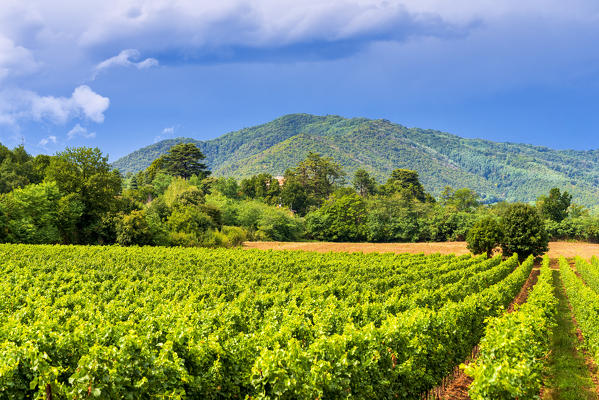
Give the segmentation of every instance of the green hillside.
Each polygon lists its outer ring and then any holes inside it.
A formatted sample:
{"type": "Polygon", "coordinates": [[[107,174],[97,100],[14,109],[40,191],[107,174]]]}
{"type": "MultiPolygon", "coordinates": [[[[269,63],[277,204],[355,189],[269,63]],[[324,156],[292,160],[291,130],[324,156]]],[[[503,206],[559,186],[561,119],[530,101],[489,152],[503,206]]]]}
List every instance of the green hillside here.
{"type": "Polygon", "coordinates": [[[363,118],[348,119],[337,116],[316,116],[305,114],[293,114],[284,116],[266,124],[229,133],[210,141],[199,141],[187,138],[170,139],[140,149],[116,161],[113,165],[123,173],[140,171],[175,144],[182,142],[193,142],[198,144],[206,155],[208,164],[216,176],[232,176],[240,178],[262,172],[280,175],[305,157],[310,151],[329,156],[342,165],[350,177],[357,168],[364,168],[376,176],[379,181],[383,182],[394,168],[407,168],[417,170],[425,187],[435,195],[439,195],[445,186],[469,187],[480,193],[485,200],[531,201],[554,186],[572,192],[575,201],[590,206],[599,205],[599,151],[552,150],[548,148],[523,144],[499,143],[477,139],[466,139],[443,132],[406,127],[383,120],[371,120],[363,118]]]}

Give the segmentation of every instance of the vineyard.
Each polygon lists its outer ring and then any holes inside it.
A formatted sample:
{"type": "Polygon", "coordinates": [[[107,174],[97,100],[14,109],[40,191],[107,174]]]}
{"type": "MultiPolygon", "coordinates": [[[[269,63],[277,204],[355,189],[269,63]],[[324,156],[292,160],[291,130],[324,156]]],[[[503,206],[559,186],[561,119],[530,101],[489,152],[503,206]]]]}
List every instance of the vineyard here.
{"type": "MultiPolygon", "coordinates": [[[[0,245],[0,399],[166,398],[173,399],[342,399],[419,399],[426,396],[471,355],[480,342],[480,353],[465,369],[472,378],[471,395],[475,399],[533,398],[540,390],[552,329],[556,324],[555,276],[546,257],[536,278],[532,256],[520,264],[516,256],[509,258],[475,256],[294,252],[227,249],[137,248],[77,246],[0,245]],[[510,313],[507,309],[532,275],[536,281],[525,303],[510,313]]],[[[565,258],[560,260],[560,274],[590,355],[599,356],[599,259],[578,259],[574,270],[565,258]]]]}

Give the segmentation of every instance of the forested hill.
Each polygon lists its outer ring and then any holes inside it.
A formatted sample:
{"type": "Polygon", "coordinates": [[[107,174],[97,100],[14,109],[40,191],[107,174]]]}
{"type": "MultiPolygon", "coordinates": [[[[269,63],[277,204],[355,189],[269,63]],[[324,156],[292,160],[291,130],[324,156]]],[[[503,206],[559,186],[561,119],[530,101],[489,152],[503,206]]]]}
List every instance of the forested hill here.
{"type": "Polygon", "coordinates": [[[574,195],[574,201],[590,206],[599,205],[599,151],[564,151],[523,144],[499,143],[477,139],[466,139],[443,132],[406,127],[383,120],[356,118],[348,119],[337,116],[317,116],[305,114],[287,115],[265,124],[229,133],[208,142],[185,138],[165,140],[138,150],[114,162],[113,166],[123,173],[140,171],[178,142],[196,142],[207,157],[207,162],[215,175],[241,178],[263,172],[279,175],[303,159],[309,151],[329,156],[342,165],[350,178],[356,169],[365,168],[382,183],[394,168],[405,168],[417,170],[426,189],[438,196],[447,184],[455,188],[468,187],[480,193],[485,200],[531,201],[554,186],[567,190],[574,195]]]}

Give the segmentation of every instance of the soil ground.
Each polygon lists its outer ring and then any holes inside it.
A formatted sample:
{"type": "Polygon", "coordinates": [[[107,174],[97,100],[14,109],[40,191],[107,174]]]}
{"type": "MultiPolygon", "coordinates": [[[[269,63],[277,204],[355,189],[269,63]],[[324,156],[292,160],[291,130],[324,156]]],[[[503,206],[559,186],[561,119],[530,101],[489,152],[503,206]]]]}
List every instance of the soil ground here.
{"type": "MultiPolygon", "coordinates": [[[[245,248],[284,250],[299,250],[323,252],[361,252],[368,253],[372,252],[413,253],[422,253],[429,254],[433,253],[452,254],[460,255],[468,253],[465,242],[408,243],[343,243],[321,242],[245,242],[243,246],[245,248]]],[[[552,258],[557,258],[560,256],[568,257],[580,256],[587,259],[594,255],[599,256],[599,244],[595,244],[582,242],[550,242],[548,255],[552,258]]]]}

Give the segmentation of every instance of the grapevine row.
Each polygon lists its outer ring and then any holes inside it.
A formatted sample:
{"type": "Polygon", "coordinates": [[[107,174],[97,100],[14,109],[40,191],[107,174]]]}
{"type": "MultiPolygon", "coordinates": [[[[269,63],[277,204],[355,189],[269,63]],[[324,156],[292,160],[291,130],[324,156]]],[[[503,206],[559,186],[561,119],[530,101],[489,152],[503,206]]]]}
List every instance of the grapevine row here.
{"type": "Polygon", "coordinates": [[[554,294],[553,273],[549,266],[549,257],[544,257],[539,277],[525,304],[516,311],[490,320],[480,344],[480,351],[476,362],[467,366],[464,371],[473,378],[469,393],[472,400],[494,399],[521,399],[537,397],[542,383],[542,376],[547,355],[550,349],[550,333],[556,324],[557,300],[554,294]]]}
{"type": "Polygon", "coordinates": [[[573,314],[584,337],[585,345],[591,354],[595,359],[599,359],[599,295],[579,278],[571,268],[566,258],[560,257],[560,271],[567,295],[573,310],[573,314]]]}
{"type": "Polygon", "coordinates": [[[590,287],[597,293],[599,293],[599,265],[595,264],[591,264],[586,261],[580,257],[575,257],[575,263],[576,269],[579,274],[584,281],[590,287]]]}
{"type": "MultiPolygon", "coordinates": [[[[470,257],[321,254],[294,252],[267,252],[234,250],[0,245],[0,398],[44,398],[48,386],[54,399],[113,398],[337,398],[416,398],[462,361],[483,333],[485,317],[499,315],[522,286],[533,264],[528,260],[496,284],[458,301],[440,305],[437,310],[416,308],[397,314],[387,312],[383,294],[392,289],[379,284],[384,277],[416,276],[419,269],[426,271],[421,278],[469,264],[470,257]]],[[[479,257],[473,264],[488,262],[479,257]]]]}

